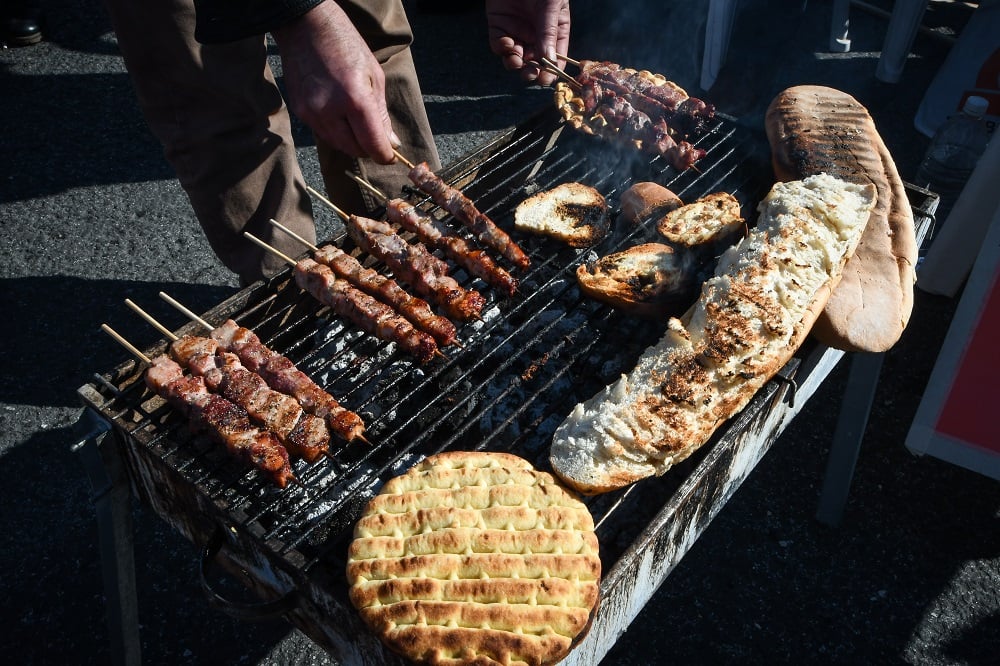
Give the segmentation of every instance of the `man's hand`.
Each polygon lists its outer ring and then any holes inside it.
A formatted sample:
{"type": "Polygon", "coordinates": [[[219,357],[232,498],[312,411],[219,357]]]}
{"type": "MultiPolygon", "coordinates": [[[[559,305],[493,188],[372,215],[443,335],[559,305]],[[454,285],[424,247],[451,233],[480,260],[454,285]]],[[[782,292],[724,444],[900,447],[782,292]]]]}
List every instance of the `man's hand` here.
{"type": "Polygon", "coordinates": [[[394,158],[392,149],[400,143],[391,127],[385,101],[384,74],[377,60],[346,15],[334,1],[327,1],[320,4],[302,16],[272,33],[279,48],[290,109],[312,129],[319,139],[339,150],[355,157],[369,157],[379,163],[391,163],[394,158]]]}
{"type": "Polygon", "coordinates": [[[570,28],[569,0],[486,0],[486,12],[489,29],[489,42],[492,52],[501,57],[504,65],[509,70],[520,71],[523,78],[528,81],[536,81],[542,85],[551,85],[556,79],[555,75],[540,68],[541,58],[546,57],[564,68],[565,61],[556,57],[566,55],[568,47],[570,28]]]}

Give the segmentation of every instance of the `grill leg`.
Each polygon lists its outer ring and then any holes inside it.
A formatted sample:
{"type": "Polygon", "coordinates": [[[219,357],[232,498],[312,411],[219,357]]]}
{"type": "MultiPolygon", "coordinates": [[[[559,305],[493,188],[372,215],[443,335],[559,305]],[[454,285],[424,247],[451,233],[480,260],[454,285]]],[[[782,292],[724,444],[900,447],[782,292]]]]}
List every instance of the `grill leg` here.
{"type": "Polygon", "coordinates": [[[96,510],[109,631],[113,664],[120,666],[133,666],[141,663],[134,557],[134,538],[130,489],[124,467],[111,439],[107,435],[110,425],[87,408],[78,424],[86,427],[87,433],[71,447],[74,453],[79,453],[92,485],[93,491],[92,499],[96,510]]]}
{"type": "Polygon", "coordinates": [[[878,384],[884,353],[853,353],[851,367],[827,464],[826,472],[816,516],[819,521],[833,528],[839,524],[844,512],[863,438],[878,384]]]}

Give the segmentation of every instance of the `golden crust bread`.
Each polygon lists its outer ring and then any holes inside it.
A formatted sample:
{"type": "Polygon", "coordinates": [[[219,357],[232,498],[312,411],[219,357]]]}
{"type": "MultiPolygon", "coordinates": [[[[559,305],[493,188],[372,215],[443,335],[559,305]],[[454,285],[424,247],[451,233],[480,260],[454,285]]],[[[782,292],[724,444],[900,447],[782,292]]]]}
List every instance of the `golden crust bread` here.
{"type": "Polygon", "coordinates": [[[571,247],[587,247],[598,243],[606,237],[610,229],[607,203],[603,195],[594,188],[577,182],[568,182],[535,194],[522,201],[515,209],[514,223],[517,230],[551,237],[564,242],[571,247]]]}
{"type": "Polygon", "coordinates": [[[782,180],[793,180],[819,173],[827,173],[855,183],[870,183],[877,188],[877,201],[856,252],[845,268],[843,278],[816,322],[813,333],[824,344],[848,351],[882,352],[892,347],[905,329],[912,311],[917,249],[912,212],[895,164],[866,109],[850,95],[824,86],[796,86],[783,91],[772,101],[765,115],[765,125],[772,150],[772,160],[777,177],[782,180]]]}
{"type": "Polygon", "coordinates": [[[561,660],[586,631],[598,601],[601,567],[593,520],[585,505],[549,474],[535,470],[527,461],[509,454],[481,452],[449,452],[430,457],[406,473],[389,481],[369,504],[356,525],[348,556],[347,574],[351,600],[368,626],[394,651],[420,664],[550,664],[561,660]]]}
{"type": "Polygon", "coordinates": [[[623,219],[634,224],[638,224],[651,217],[665,214],[683,205],[682,200],[668,188],[654,182],[642,181],[632,185],[622,194],[620,202],[620,214],[623,219]]]}
{"type": "Polygon", "coordinates": [[[856,247],[875,201],[875,187],[848,183],[824,174],[803,180],[776,184],[761,204],[757,228],[721,256],[715,275],[704,283],[698,302],[682,317],[668,320],[663,338],[644,352],[633,370],[589,400],[577,406],[555,432],[549,455],[554,470],[565,482],[587,495],[609,491],[656,474],[661,474],[702,446],[722,423],[746,405],[756,392],[792,357],[841,276],[844,265],[856,247]]]}
{"type": "Polygon", "coordinates": [[[660,243],[645,243],[601,257],[593,262],[582,264],[576,270],[577,280],[582,292],[590,297],[610,305],[627,313],[646,318],[661,318],[670,312],[684,309],[693,299],[693,289],[697,265],[691,253],[675,251],[671,246],[660,243]]]}
{"type": "Polygon", "coordinates": [[[719,242],[730,237],[745,226],[738,199],[726,192],[717,192],[706,195],[691,203],[676,208],[666,213],[657,223],[657,231],[670,242],[683,247],[690,247],[719,242]]]}

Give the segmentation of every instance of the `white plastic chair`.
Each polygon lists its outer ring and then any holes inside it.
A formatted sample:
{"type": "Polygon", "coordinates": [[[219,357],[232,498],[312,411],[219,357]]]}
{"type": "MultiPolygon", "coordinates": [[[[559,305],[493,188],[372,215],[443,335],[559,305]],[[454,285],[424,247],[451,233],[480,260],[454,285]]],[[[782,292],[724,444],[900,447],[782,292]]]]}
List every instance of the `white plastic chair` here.
{"type": "MultiPolygon", "coordinates": [[[[890,83],[898,82],[929,0],[895,0],[875,75],[880,80],[890,83]]],[[[707,90],[713,85],[726,58],[738,0],[710,0],[706,24],[705,43],[700,84],[702,89],[707,90]]],[[[852,45],[849,35],[850,0],[833,0],[829,50],[833,52],[849,52],[852,45]]],[[[803,1],[804,10],[808,0],[803,1]]]]}

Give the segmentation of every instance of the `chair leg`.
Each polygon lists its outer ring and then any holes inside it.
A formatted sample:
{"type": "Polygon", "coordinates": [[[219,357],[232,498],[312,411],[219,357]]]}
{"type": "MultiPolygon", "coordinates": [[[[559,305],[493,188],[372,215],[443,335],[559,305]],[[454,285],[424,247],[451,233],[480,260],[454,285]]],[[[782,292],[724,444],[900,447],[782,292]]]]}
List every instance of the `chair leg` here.
{"type": "Polygon", "coordinates": [[[926,0],[897,0],[893,6],[888,29],[876,70],[876,78],[886,83],[896,83],[900,80],[904,66],[927,6],[926,0]]]}
{"type": "Polygon", "coordinates": [[[849,52],[851,47],[851,41],[849,35],[850,0],[834,0],[833,4],[829,48],[830,52],[849,52]]]}
{"type": "Polygon", "coordinates": [[[726,59],[737,2],[737,0],[710,0],[706,22],[705,42],[703,56],[700,85],[703,90],[711,89],[726,59]]]}

